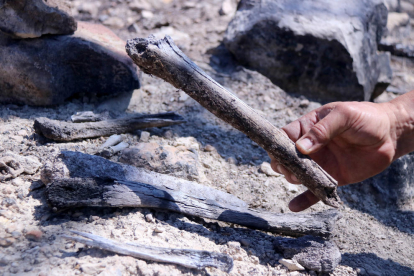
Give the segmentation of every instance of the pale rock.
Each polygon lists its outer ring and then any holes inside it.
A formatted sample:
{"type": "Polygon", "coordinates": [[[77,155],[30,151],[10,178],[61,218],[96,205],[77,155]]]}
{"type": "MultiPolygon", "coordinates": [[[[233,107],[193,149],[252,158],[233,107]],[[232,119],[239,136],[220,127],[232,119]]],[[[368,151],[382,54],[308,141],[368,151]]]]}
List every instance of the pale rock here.
{"type": "Polygon", "coordinates": [[[178,101],[180,102],[184,102],[191,97],[186,93],[182,91],[179,92],[179,97],[178,101]]]}
{"type": "Polygon", "coordinates": [[[150,137],[150,133],[146,131],[142,131],[140,135],[140,142],[148,142],[150,137]]]}
{"type": "Polygon", "coordinates": [[[150,19],[154,17],[154,15],[151,11],[145,10],[141,11],[141,13],[142,17],[146,19],[150,19]]]}
{"type": "Polygon", "coordinates": [[[85,263],[87,264],[82,264],[80,267],[81,271],[85,273],[85,274],[94,275],[95,275],[103,271],[106,267],[106,265],[102,263],[98,263],[94,264],[90,263],[85,263]]]}
{"type": "Polygon", "coordinates": [[[283,264],[285,266],[291,271],[301,271],[306,269],[303,266],[296,262],[297,261],[282,258],[282,259],[279,260],[279,263],[283,264]]]}
{"type": "Polygon", "coordinates": [[[392,32],[397,28],[409,25],[410,23],[410,18],[408,14],[407,13],[403,13],[391,12],[388,15],[387,28],[389,32],[392,32]]]}
{"type": "Polygon", "coordinates": [[[168,35],[169,36],[176,42],[179,43],[186,43],[190,41],[190,36],[186,33],[180,31],[170,26],[166,27],[162,27],[158,32],[154,33],[154,36],[159,39],[161,39],[168,35]]]}
{"type": "Polygon", "coordinates": [[[78,12],[83,13],[87,13],[91,15],[91,17],[96,18],[98,14],[100,6],[102,5],[101,1],[81,1],[81,4],[77,6],[78,10],[78,12]]]}
{"type": "Polygon", "coordinates": [[[204,151],[208,152],[212,152],[215,151],[215,147],[209,144],[208,144],[204,147],[204,151]]]}
{"type": "Polygon", "coordinates": [[[157,226],[154,230],[155,233],[161,233],[165,232],[165,228],[160,226],[157,226]]]}
{"type": "Polygon", "coordinates": [[[220,9],[219,14],[222,15],[232,16],[234,15],[236,11],[236,7],[237,5],[235,1],[231,0],[224,0],[220,9]]]}
{"type": "Polygon", "coordinates": [[[109,17],[109,18],[103,21],[103,24],[107,26],[114,27],[112,28],[120,29],[124,27],[125,25],[124,20],[118,17],[109,17]]]}
{"type": "Polygon", "coordinates": [[[111,136],[105,141],[105,143],[100,146],[101,149],[113,146],[118,144],[122,142],[123,141],[123,137],[121,135],[115,134],[111,136]]]}
{"type": "Polygon", "coordinates": [[[143,11],[144,10],[151,10],[152,8],[152,7],[148,1],[144,0],[134,0],[129,3],[129,8],[134,11],[139,12],[143,11]]]}
{"type": "Polygon", "coordinates": [[[145,217],[146,221],[149,222],[154,222],[155,220],[152,214],[150,213],[148,214],[146,214],[145,217]]]}
{"type": "Polygon", "coordinates": [[[188,149],[190,150],[194,150],[198,151],[200,148],[200,147],[197,141],[194,137],[181,137],[177,139],[174,144],[176,146],[184,146],[188,149]]]}

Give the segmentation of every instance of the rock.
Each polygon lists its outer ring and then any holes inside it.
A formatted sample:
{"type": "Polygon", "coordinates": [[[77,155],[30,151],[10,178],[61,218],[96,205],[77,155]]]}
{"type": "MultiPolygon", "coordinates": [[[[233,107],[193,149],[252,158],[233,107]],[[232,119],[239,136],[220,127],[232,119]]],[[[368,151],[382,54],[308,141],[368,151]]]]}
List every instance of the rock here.
{"type": "Polygon", "coordinates": [[[155,220],[152,214],[150,213],[151,214],[146,214],[145,217],[146,221],[149,222],[154,222],[155,220]]]}
{"type": "Polygon", "coordinates": [[[161,233],[165,232],[165,228],[160,226],[157,226],[154,230],[155,233],[161,233]]]}
{"type": "Polygon", "coordinates": [[[77,28],[77,24],[74,18],[69,15],[70,7],[69,1],[63,0],[15,0],[11,1],[2,1],[0,4],[0,27],[0,31],[15,38],[34,38],[49,34],[73,34],[77,28]]]}
{"type": "Polygon", "coordinates": [[[96,264],[90,263],[85,263],[80,266],[81,271],[85,273],[85,274],[94,275],[95,275],[103,271],[106,267],[106,265],[102,263],[94,263],[96,264]]]}
{"type": "Polygon", "coordinates": [[[107,139],[104,144],[100,146],[101,149],[113,146],[118,144],[122,142],[123,141],[123,137],[120,135],[114,134],[107,139]]]}
{"type": "MultiPolygon", "coordinates": [[[[122,163],[138,167],[142,167],[160,173],[171,174],[178,177],[185,178],[189,180],[198,180],[204,177],[204,173],[198,160],[198,156],[193,152],[188,150],[182,146],[175,147],[167,145],[161,146],[156,143],[140,143],[135,147],[126,149],[122,151],[119,161],[122,163]]],[[[192,148],[196,147],[193,143],[189,146],[192,148]]]]}
{"type": "Polygon", "coordinates": [[[10,238],[0,238],[0,246],[4,247],[8,247],[10,246],[16,241],[15,238],[8,237],[10,238]]]}
{"type": "Polygon", "coordinates": [[[23,171],[22,173],[31,174],[29,175],[35,174],[42,165],[37,157],[33,156],[24,156],[18,155],[12,152],[6,152],[3,156],[2,158],[10,157],[22,167],[23,171]]]}
{"type": "Polygon", "coordinates": [[[54,105],[62,103],[68,98],[75,95],[91,98],[103,96],[110,96],[131,91],[139,87],[139,83],[136,67],[126,54],[124,48],[125,42],[104,26],[79,21],[78,29],[73,36],[66,35],[26,40],[14,40],[1,36],[0,41],[0,102],[9,103],[35,105],[54,105]]]}
{"type": "Polygon", "coordinates": [[[190,150],[194,150],[198,151],[200,148],[200,147],[197,141],[194,137],[180,137],[175,141],[174,145],[177,146],[183,146],[190,150]]]}
{"type": "Polygon", "coordinates": [[[280,174],[276,173],[271,167],[271,165],[267,162],[263,162],[260,167],[260,171],[268,176],[280,176],[280,174]]]}
{"type": "Polygon", "coordinates": [[[123,28],[125,24],[123,19],[122,19],[118,17],[109,17],[109,18],[103,21],[103,23],[104,25],[119,29],[123,28]]]}
{"type": "Polygon", "coordinates": [[[410,18],[408,14],[406,13],[402,13],[390,12],[388,15],[387,28],[389,32],[393,32],[398,28],[408,26],[410,25],[410,18]]]}
{"type": "Polygon", "coordinates": [[[26,238],[33,241],[40,241],[43,235],[42,231],[41,231],[37,229],[31,229],[33,230],[29,230],[25,235],[26,238]]]}
{"type": "Polygon", "coordinates": [[[296,1],[286,0],[242,0],[239,4],[237,13],[227,28],[224,40],[225,45],[241,63],[258,71],[269,78],[277,85],[286,91],[298,93],[325,101],[331,101],[370,100],[379,95],[391,81],[389,74],[390,66],[390,61],[387,57],[377,53],[377,45],[386,29],[387,15],[387,10],[384,4],[373,0],[361,1],[357,0],[347,1],[313,0],[296,1]],[[388,80],[383,79],[379,81],[380,76],[389,76],[388,80]]]}
{"type": "Polygon", "coordinates": [[[142,131],[140,135],[140,142],[148,142],[150,137],[150,133],[146,131],[142,131]]]}
{"type": "Polygon", "coordinates": [[[393,205],[398,207],[400,210],[414,211],[414,176],[412,173],[414,166],[414,153],[409,154],[401,157],[395,161],[383,172],[361,183],[363,185],[355,185],[352,189],[358,188],[363,195],[369,188],[369,193],[375,196],[378,203],[384,206],[389,206],[393,205]]]}
{"type": "Polygon", "coordinates": [[[287,267],[290,271],[301,271],[306,269],[294,260],[284,259],[280,259],[279,262],[280,263],[287,267]]]}
{"type": "Polygon", "coordinates": [[[212,152],[216,150],[215,147],[209,144],[208,144],[204,147],[204,151],[208,152],[212,152]]]}
{"type": "Polygon", "coordinates": [[[275,245],[276,249],[283,252],[284,258],[291,259],[307,269],[322,272],[332,272],[341,261],[341,254],[336,244],[332,241],[325,240],[319,237],[309,236],[305,236],[295,239],[287,238],[283,238],[276,240],[275,245]]]}
{"type": "Polygon", "coordinates": [[[145,0],[134,0],[129,3],[129,8],[133,11],[140,12],[144,10],[151,10],[152,8],[152,6],[145,0]]]}
{"type": "Polygon", "coordinates": [[[220,15],[224,15],[233,16],[236,11],[237,4],[235,1],[231,0],[224,0],[220,9],[219,12],[220,15]]]}

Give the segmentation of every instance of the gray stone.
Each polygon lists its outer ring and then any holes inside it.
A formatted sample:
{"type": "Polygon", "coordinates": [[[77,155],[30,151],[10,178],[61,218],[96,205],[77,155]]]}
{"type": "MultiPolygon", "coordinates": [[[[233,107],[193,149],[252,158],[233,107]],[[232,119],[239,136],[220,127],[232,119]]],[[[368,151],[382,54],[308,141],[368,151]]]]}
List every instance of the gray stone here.
{"type": "Polygon", "coordinates": [[[77,24],[74,18],[69,15],[70,7],[69,1],[63,0],[9,0],[9,1],[0,1],[0,31],[15,38],[35,38],[47,34],[73,34],[76,30],[77,24]]]}
{"type": "Polygon", "coordinates": [[[377,53],[377,45],[386,29],[387,17],[387,10],[384,4],[374,0],[361,1],[357,0],[345,1],[317,0],[241,0],[237,12],[227,29],[224,40],[225,45],[241,63],[258,71],[269,78],[277,85],[288,92],[300,93],[310,97],[325,101],[348,100],[370,100],[381,94],[391,80],[389,56],[384,56],[377,53]]]}
{"type": "Polygon", "coordinates": [[[365,193],[367,187],[371,187],[370,193],[374,195],[378,203],[382,204],[385,206],[394,205],[403,210],[414,211],[414,177],[413,173],[414,163],[414,153],[411,153],[396,160],[383,172],[363,182],[363,185],[358,185],[362,193],[365,193]]]}
{"type": "Polygon", "coordinates": [[[284,258],[291,259],[295,261],[307,269],[322,272],[332,272],[337,267],[341,260],[341,254],[336,244],[332,241],[325,240],[321,238],[312,236],[306,236],[295,239],[287,238],[282,238],[275,241],[275,248],[283,252],[284,258]]]}
{"type": "Polygon", "coordinates": [[[124,48],[125,42],[116,36],[112,31],[103,26],[79,21],[78,29],[74,35],[65,35],[26,40],[13,40],[4,36],[0,37],[0,102],[34,105],[51,105],[60,104],[70,97],[76,95],[92,98],[103,96],[110,96],[133,90],[139,87],[139,83],[136,67],[126,54],[124,48]]]}
{"type": "Polygon", "coordinates": [[[183,146],[179,146],[175,147],[167,145],[161,146],[155,142],[153,143],[141,143],[135,147],[126,149],[122,151],[119,161],[122,163],[138,167],[142,167],[159,173],[175,175],[174,176],[190,180],[197,180],[204,179],[204,173],[198,160],[198,156],[193,152],[187,149],[183,146]]]}

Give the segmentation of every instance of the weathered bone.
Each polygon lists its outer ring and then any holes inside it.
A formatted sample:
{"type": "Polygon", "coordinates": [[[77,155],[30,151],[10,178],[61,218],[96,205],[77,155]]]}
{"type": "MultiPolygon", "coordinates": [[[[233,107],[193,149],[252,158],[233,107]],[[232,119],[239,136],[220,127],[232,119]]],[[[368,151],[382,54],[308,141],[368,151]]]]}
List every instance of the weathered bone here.
{"type": "Polygon", "coordinates": [[[293,142],[279,129],[274,126],[233,94],[224,88],[210,77],[185,55],[173,42],[169,36],[161,40],[156,40],[152,37],[145,39],[139,38],[128,40],[126,47],[127,53],[143,72],[160,77],[177,88],[182,90],[219,118],[230,124],[247,135],[268,152],[280,163],[290,170],[304,185],[326,204],[335,207],[339,207],[341,202],[336,190],[337,182],[316,163],[298,152],[293,142]]]}
{"type": "Polygon", "coordinates": [[[233,269],[233,259],[226,254],[213,252],[187,249],[178,249],[155,247],[131,243],[121,243],[117,241],[108,239],[95,235],[72,230],[73,233],[84,237],[88,239],[65,235],[62,235],[63,238],[85,244],[89,246],[99,248],[120,254],[134,257],[150,261],[169,263],[175,264],[194,269],[202,269],[206,267],[215,267],[228,273],[233,269]]]}

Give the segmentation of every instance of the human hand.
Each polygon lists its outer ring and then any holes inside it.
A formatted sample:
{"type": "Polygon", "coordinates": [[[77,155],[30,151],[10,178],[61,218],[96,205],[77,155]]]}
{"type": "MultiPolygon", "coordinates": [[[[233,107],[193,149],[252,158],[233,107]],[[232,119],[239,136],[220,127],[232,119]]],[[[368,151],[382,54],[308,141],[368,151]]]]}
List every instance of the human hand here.
{"type": "MultiPolygon", "coordinates": [[[[402,155],[397,153],[397,139],[400,135],[396,115],[395,106],[390,103],[379,104],[367,102],[335,102],[323,106],[311,112],[282,128],[291,140],[295,141],[297,149],[302,153],[308,155],[333,177],[337,180],[339,186],[359,182],[375,175],[387,168],[393,160],[402,155]]],[[[320,200],[310,191],[306,191],[292,200],[288,206],[293,212],[300,212],[316,203],[320,200]]],[[[300,184],[297,178],[287,169],[272,159],[271,166],[277,172],[283,174],[290,183],[300,184]]]]}

